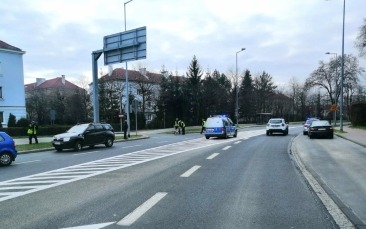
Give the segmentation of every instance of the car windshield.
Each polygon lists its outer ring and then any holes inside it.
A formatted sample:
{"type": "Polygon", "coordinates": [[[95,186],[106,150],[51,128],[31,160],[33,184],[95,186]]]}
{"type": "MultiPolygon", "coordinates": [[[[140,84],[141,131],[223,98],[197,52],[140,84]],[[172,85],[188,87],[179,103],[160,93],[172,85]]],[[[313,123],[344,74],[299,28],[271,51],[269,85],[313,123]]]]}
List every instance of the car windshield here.
{"type": "Polygon", "coordinates": [[[80,124],[82,125],[78,125],[74,126],[67,131],[67,133],[81,133],[83,132],[88,128],[89,124],[80,124]]]}

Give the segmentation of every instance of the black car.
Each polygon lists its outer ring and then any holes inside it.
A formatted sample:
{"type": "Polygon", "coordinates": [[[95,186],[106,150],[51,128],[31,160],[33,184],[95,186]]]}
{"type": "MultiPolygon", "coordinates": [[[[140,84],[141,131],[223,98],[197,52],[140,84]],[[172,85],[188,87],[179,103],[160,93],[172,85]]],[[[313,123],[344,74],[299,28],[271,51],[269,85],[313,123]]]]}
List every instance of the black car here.
{"type": "Polygon", "coordinates": [[[61,151],[64,149],[73,149],[76,151],[80,150],[85,146],[93,147],[99,144],[103,144],[107,147],[112,147],[115,139],[115,134],[111,125],[104,123],[88,123],[86,124],[79,124],[74,126],[64,133],[56,135],[53,138],[52,144],[57,151],[61,151]]]}
{"type": "Polygon", "coordinates": [[[334,130],[332,126],[330,125],[329,121],[325,120],[321,120],[317,121],[312,121],[312,122],[308,130],[308,135],[310,139],[314,138],[315,137],[326,137],[332,139],[334,136],[334,130]]]}

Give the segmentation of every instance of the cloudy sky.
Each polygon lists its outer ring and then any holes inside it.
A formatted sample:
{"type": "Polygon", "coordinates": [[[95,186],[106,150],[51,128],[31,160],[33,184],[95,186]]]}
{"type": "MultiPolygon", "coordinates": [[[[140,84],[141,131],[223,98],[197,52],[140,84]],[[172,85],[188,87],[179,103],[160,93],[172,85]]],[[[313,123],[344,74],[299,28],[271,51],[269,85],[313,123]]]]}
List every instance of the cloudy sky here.
{"type": "MultiPolygon", "coordinates": [[[[343,0],[227,0],[223,1],[213,0],[134,0],[126,5],[127,30],[145,26],[147,30],[147,59],[129,62],[129,69],[137,69],[141,66],[145,66],[149,72],[160,72],[163,66],[174,74],[184,75],[194,55],[196,56],[204,72],[216,70],[229,75],[235,72],[236,60],[236,52],[244,48],[246,50],[237,54],[239,72],[249,68],[253,76],[265,71],[271,75],[276,83],[285,85],[294,77],[301,82],[318,66],[320,60],[328,61],[335,55],[325,55],[325,51],[341,55],[343,0]]],[[[49,79],[64,75],[72,82],[77,83],[83,79],[92,82],[92,52],[103,48],[103,37],[124,31],[124,4],[126,0],[0,0],[0,40],[24,50],[24,64],[25,83],[34,83],[37,77],[49,79]]],[[[366,15],[366,0],[346,0],[345,53],[359,56],[354,46],[354,41],[366,15]]],[[[103,55],[98,62],[99,71],[108,72],[108,67],[104,66],[103,55]]],[[[359,60],[361,66],[366,67],[364,58],[359,60]]],[[[125,66],[125,64],[114,64],[114,68],[125,66]]]]}

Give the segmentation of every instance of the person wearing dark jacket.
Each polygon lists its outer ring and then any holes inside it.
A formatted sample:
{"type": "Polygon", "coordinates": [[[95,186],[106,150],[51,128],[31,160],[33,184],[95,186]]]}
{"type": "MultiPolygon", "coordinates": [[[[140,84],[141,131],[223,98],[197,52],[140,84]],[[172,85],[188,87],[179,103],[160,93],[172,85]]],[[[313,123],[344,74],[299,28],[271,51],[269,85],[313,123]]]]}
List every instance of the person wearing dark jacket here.
{"type": "Polygon", "coordinates": [[[124,134],[124,139],[127,139],[127,136],[128,124],[126,119],[123,124],[123,127],[122,127],[124,134]]]}

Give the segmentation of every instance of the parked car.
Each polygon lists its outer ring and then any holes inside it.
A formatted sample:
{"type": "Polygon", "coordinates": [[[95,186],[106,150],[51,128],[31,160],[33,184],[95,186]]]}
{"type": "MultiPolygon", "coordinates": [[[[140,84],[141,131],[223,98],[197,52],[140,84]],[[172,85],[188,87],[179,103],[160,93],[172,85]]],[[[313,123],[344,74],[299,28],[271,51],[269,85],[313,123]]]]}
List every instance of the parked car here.
{"type": "Polygon", "coordinates": [[[64,149],[73,149],[76,151],[82,150],[81,149],[86,146],[93,147],[96,145],[103,144],[107,147],[112,147],[115,139],[115,134],[112,127],[108,124],[104,123],[89,123],[85,124],[79,124],[74,126],[64,133],[56,135],[53,138],[52,144],[57,151],[61,151],[64,149]]]}
{"type": "Polygon", "coordinates": [[[17,152],[14,140],[5,132],[0,132],[0,166],[7,166],[9,165],[14,161],[17,156],[17,152]]]}
{"type": "Polygon", "coordinates": [[[308,130],[312,122],[313,121],[317,121],[320,119],[316,118],[309,118],[305,121],[303,129],[303,135],[307,135],[308,134],[308,130]]]}
{"type": "Polygon", "coordinates": [[[334,130],[332,126],[330,125],[329,121],[325,120],[320,120],[316,121],[313,121],[310,126],[308,132],[308,137],[311,139],[315,137],[327,137],[331,139],[333,139],[334,135],[334,130]]]}
{"type": "Polygon", "coordinates": [[[224,138],[233,137],[237,137],[237,129],[235,125],[232,120],[224,115],[220,115],[216,116],[207,118],[205,125],[206,125],[205,130],[205,136],[207,140],[211,137],[217,137],[224,138]]]}
{"type": "Polygon", "coordinates": [[[271,118],[268,122],[266,126],[266,135],[271,135],[274,133],[282,133],[283,135],[287,135],[289,131],[288,123],[284,121],[286,120],[282,118],[271,118]]]}

